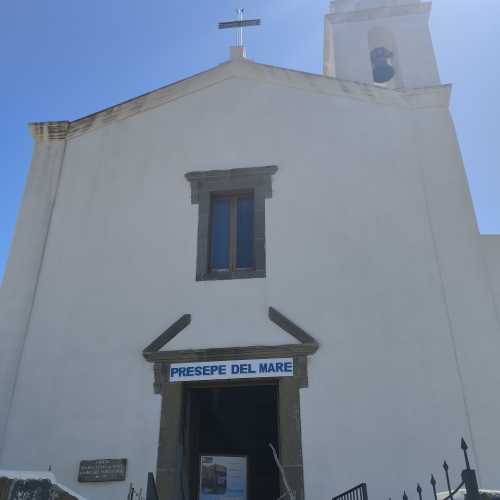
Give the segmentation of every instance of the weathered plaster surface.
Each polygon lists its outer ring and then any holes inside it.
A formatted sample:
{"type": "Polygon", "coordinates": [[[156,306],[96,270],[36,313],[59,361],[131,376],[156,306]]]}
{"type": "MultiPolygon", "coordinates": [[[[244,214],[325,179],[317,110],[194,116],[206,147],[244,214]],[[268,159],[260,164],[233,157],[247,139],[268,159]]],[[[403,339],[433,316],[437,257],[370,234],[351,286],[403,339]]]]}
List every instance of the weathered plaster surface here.
{"type": "MultiPolygon", "coordinates": [[[[25,198],[19,232],[26,235],[8,266],[5,294],[9,325],[15,325],[16,340],[9,348],[20,357],[19,339],[26,335],[1,464],[9,467],[44,468],[51,463],[61,480],[94,500],[123,500],[129,481],[145,485],[147,472],[156,470],[159,431],[169,434],[161,418],[161,398],[153,393],[151,365],[141,357],[145,346],[188,311],[195,320],[168,344],[173,350],[281,344],[288,335],[266,317],[270,305],[315,335],[321,347],[308,363],[308,387],[299,391],[306,498],[325,498],[366,480],[374,497],[386,498],[388,485],[397,492],[437,469],[444,455],[457,470],[461,459],[456,447],[461,434],[471,440],[483,487],[494,487],[500,436],[496,431],[500,414],[499,399],[492,397],[500,383],[495,354],[500,351],[497,318],[454,129],[447,109],[449,86],[400,92],[238,61],[234,61],[202,75],[70,124],[56,204],[50,182],[43,197],[33,180],[34,204],[25,198]],[[251,165],[277,165],[272,198],[266,201],[266,279],[195,282],[198,207],[192,205],[186,172],[241,168],[251,165]],[[76,472],[80,459],[117,456],[129,458],[128,482],[97,486],[76,484],[76,472]],[[27,294],[17,298],[17,282],[26,285],[27,294]],[[47,216],[54,205],[46,244],[47,216]]],[[[53,156],[48,168],[45,149],[36,149],[32,176],[45,164],[42,187],[59,167],[61,149],[49,143],[53,156]]]]}
{"type": "Polygon", "coordinates": [[[2,453],[5,431],[13,393],[16,383],[21,356],[28,329],[41,266],[45,250],[48,233],[59,182],[65,148],[65,137],[69,126],[68,122],[51,122],[32,126],[32,132],[35,143],[33,156],[8,262],[0,291],[0,336],[1,340],[0,359],[0,461],[2,453]]]}
{"type": "Polygon", "coordinates": [[[334,78],[256,63],[247,59],[236,59],[224,63],[212,69],[106,109],[70,123],[68,134],[69,139],[107,125],[111,123],[157,107],[230,79],[255,80],[317,94],[344,96],[359,100],[390,105],[398,105],[411,107],[448,105],[450,85],[428,86],[424,89],[406,89],[396,92],[379,86],[334,78]]]}

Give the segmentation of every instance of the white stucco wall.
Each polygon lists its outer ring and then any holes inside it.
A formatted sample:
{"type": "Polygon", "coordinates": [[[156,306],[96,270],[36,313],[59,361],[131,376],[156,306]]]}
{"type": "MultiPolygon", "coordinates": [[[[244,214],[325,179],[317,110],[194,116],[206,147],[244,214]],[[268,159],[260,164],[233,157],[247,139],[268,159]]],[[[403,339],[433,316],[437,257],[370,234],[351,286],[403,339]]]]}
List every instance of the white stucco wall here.
{"type": "Polygon", "coordinates": [[[20,361],[29,323],[49,226],[58,185],[65,144],[63,140],[48,141],[39,136],[34,148],[32,161],[23,197],[21,210],[18,216],[15,233],[3,281],[0,287],[0,337],[1,341],[0,356],[0,454],[4,443],[5,429],[10,409],[20,361]]]}
{"type": "Polygon", "coordinates": [[[155,470],[161,397],[153,394],[153,369],[141,356],[142,349],[183,313],[192,313],[193,323],[172,342],[174,348],[281,343],[290,339],[267,319],[267,307],[274,306],[320,341],[320,349],[309,361],[309,387],[301,391],[302,434],[307,499],[324,499],[367,480],[371,498],[387,498],[422,481],[446,459],[457,473],[462,464],[457,442],[463,434],[473,445],[483,487],[497,488],[500,402],[492,396],[500,381],[494,358],[499,351],[499,336],[491,293],[485,275],[474,216],[453,127],[446,107],[414,109],[345,95],[332,95],[254,80],[233,78],[151,110],[69,139],[43,265],[1,461],[2,467],[42,469],[51,464],[60,481],[91,500],[123,500],[129,481],[145,486],[146,472],[155,470]],[[267,279],[195,282],[197,206],[190,203],[190,188],[183,175],[189,171],[271,165],[280,167],[273,179],[273,197],[266,202],[267,279]],[[82,486],[75,481],[80,459],[126,456],[130,461],[127,483],[82,486]]]}

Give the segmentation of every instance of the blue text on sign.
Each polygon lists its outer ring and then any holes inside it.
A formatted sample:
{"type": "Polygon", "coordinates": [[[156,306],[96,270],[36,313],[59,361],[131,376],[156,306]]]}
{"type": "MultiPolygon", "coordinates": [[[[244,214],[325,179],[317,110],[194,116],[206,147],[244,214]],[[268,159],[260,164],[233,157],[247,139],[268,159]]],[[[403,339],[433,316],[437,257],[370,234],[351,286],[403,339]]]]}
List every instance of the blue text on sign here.
{"type": "Polygon", "coordinates": [[[293,376],[294,367],[293,358],[281,358],[275,359],[240,360],[205,362],[183,363],[172,364],[170,368],[170,382],[226,379],[247,378],[261,378],[293,376]]]}

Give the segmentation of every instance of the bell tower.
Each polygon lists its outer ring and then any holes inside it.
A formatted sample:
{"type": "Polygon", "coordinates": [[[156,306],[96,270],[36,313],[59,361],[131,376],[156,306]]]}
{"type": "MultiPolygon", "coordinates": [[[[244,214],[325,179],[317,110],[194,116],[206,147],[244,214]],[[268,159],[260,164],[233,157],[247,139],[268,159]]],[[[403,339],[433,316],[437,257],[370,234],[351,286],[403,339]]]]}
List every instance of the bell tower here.
{"type": "Polygon", "coordinates": [[[325,18],[324,74],[345,80],[381,85],[390,88],[418,88],[439,85],[440,81],[429,28],[430,3],[417,0],[333,0],[330,5],[330,12],[325,18]]]}

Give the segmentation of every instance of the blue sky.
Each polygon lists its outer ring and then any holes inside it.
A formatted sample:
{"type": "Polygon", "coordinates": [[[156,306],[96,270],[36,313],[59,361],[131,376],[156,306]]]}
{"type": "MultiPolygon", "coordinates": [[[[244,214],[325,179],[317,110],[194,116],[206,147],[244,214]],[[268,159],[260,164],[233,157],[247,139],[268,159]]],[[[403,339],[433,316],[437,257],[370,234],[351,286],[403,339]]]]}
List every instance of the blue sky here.
{"type": "MultiPolygon", "coordinates": [[[[233,18],[236,7],[244,6],[248,17],[262,17],[262,27],[246,30],[247,55],[258,62],[318,73],[322,71],[323,17],[328,8],[328,0],[106,0],[2,0],[0,4],[0,59],[3,69],[0,80],[1,110],[0,139],[0,277],[3,273],[32,151],[32,141],[26,125],[29,121],[72,120],[211,67],[225,60],[234,34],[216,30],[217,22],[233,18]]],[[[464,159],[481,233],[500,233],[500,143],[499,128],[500,2],[496,0],[434,0],[431,27],[442,83],[453,83],[452,111],[464,159]]]]}

